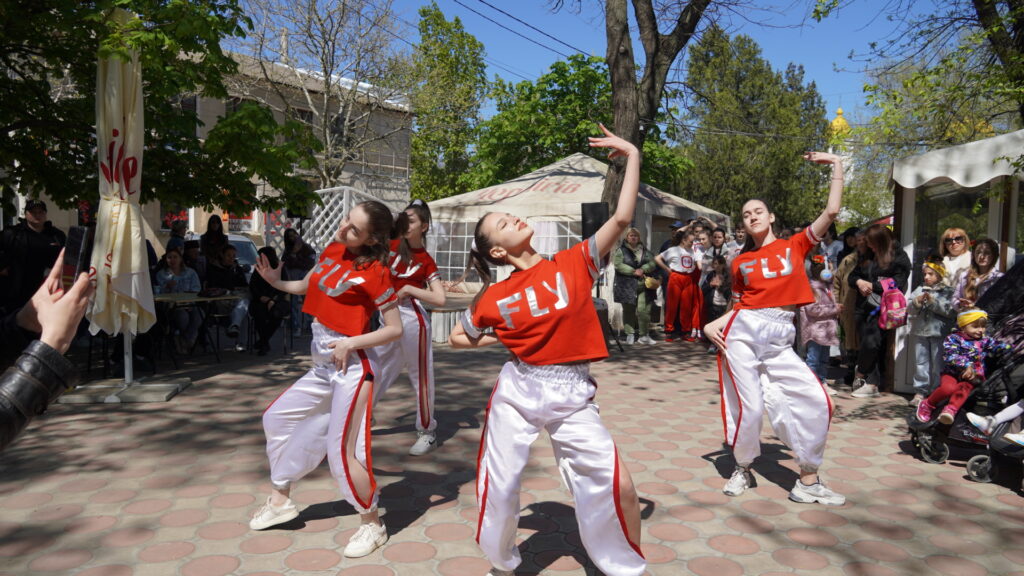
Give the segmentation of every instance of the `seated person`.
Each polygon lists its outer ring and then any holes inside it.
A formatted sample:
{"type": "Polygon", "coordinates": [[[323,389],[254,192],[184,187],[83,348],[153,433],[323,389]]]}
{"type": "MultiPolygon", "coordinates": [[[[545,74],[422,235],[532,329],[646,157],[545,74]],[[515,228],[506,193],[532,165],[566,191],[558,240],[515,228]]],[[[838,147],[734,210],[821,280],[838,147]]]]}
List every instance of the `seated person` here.
{"type": "MultiPolygon", "coordinates": [[[[154,285],[154,293],[159,294],[182,293],[196,293],[200,291],[201,284],[195,271],[185,265],[180,249],[169,249],[165,254],[156,274],[156,281],[154,285]]],[[[175,349],[180,354],[186,354],[193,348],[197,338],[201,320],[199,312],[194,306],[176,306],[169,309],[168,318],[175,337],[175,349]]]]}
{"type": "Polygon", "coordinates": [[[189,240],[184,243],[184,251],[183,253],[185,265],[194,270],[198,276],[201,283],[204,283],[206,279],[207,263],[206,257],[200,253],[200,244],[198,240],[189,240]]]}
{"type": "MultiPolygon", "coordinates": [[[[236,248],[229,244],[222,248],[217,256],[213,258],[207,270],[207,277],[204,285],[204,289],[214,289],[218,288],[237,293],[238,289],[245,289],[248,285],[243,268],[238,263],[236,259],[236,248]]],[[[249,301],[248,295],[234,301],[219,301],[214,303],[215,314],[230,315],[227,331],[228,336],[237,337],[239,333],[239,327],[247,312],[249,301]]]]}
{"type": "MultiPolygon", "coordinates": [[[[251,305],[249,309],[254,322],[257,339],[256,348],[259,356],[266,355],[270,348],[270,340],[279,327],[283,318],[290,314],[290,305],[283,292],[272,287],[258,274],[252,274],[249,285],[251,305]]],[[[259,255],[266,257],[272,269],[278,267],[278,256],[272,247],[267,246],[258,251],[259,255]]]]}

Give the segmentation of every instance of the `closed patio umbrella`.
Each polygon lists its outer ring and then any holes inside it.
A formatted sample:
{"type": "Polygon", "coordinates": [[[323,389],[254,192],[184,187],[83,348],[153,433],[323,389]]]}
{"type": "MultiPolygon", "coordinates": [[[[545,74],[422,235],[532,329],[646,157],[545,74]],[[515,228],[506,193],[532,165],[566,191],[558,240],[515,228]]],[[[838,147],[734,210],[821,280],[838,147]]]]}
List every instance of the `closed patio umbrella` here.
{"type": "MultiPolygon", "coordinates": [[[[91,271],[95,271],[96,289],[94,301],[88,315],[91,333],[123,334],[125,345],[125,383],[132,383],[132,365],[131,342],[133,335],[147,331],[154,323],[156,318],[139,197],[144,139],[142,79],[138,52],[132,51],[128,60],[113,56],[99,59],[98,64],[96,101],[100,204],[98,209],[94,249],[92,254],[91,271]]],[[[115,9],[111,16],[122,24],[134,16],[120,9],[115,9]]]]}

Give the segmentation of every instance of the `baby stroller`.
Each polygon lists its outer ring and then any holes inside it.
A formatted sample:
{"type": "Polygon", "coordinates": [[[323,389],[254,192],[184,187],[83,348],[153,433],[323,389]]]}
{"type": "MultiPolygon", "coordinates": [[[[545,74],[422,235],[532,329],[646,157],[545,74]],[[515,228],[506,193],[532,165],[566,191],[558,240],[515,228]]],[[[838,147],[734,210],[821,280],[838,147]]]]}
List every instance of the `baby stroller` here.
{"type": "MultiPolygon", "coordinates": [[[[991,482],[995,480],[1008,484],[1019,477],[1024,456],[1024,447],[1003,438],[1005,434],[1020,431],[1021,423],[1012,421],[997,426],[990,436],[986,436],[970,424],[966,417],[967,411],[982,415],[993,415],[1024,397],[1024,299],[1005,296],[1019,293],[1011,290],[1001,281],[993,286],[985,295],[998,294],[1004,296],[979,302],[979,307],[989,306],[990,332],[993,337],[1008,343],[1014,348],[1011,353],[994,362],[987,362],[986,368],[987,379],[973,390],[951,425],[945,426],[934,420],[925,424],[918,421],[913,411],[907,416],[913,444],[926,462],[943,463],[949,458],[951,446],[967,453],[966,472],[971,479],[978,482],[991,482]]],[[[1022,267],[1018,266],[1001,280],[1010,280],[1024,272],[1022,267]]],[[[938,406],[934,413],[938,416],[944,404],[938,406]]]]}

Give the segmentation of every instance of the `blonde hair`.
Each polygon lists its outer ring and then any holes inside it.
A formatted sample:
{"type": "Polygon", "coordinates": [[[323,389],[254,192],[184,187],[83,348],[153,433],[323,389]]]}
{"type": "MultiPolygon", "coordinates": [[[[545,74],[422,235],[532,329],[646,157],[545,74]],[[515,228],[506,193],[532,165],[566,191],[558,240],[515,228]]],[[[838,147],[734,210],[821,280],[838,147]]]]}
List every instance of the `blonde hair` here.
{"type": "Polygon", "coordinates": [[[971,241],[969,236],[966,231],[961,228],[947,228],[943,233],[939,241],[939,252],[942,257],[948,257],[950,254],[946,245],[945,240],[948,237],[963,236],[964,240],[964,246],[966,251],[970,251],[971,241]]]}
{"type": "Polygon", "coordinates": [[[642,243],[642,236],[639,230],[635,227],[628,227],[624,232],[622,236],[622,241],[625,242],[627,237],[631,233],[636,233],[639,239],[639,243],[642,243]]]}

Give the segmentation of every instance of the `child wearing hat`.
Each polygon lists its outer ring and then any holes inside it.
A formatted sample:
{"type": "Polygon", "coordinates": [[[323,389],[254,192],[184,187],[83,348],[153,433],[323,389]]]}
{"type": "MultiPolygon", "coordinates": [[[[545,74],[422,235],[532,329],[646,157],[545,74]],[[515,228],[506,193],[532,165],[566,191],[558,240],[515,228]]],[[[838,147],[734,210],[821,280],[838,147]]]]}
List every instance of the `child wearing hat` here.
{"type": "Polygon", "coordinates": [[[947,336],[943,344],[944,351],[943,355],[944,365],[939,387],[918,405],[916,417],[922,422],[929,422],[936,406],[947,399],[949,400],[939,416],[938,421],[943,424],[951,424],[957,412],[963,404],[974,387],[985,380],[985,361],[990,356],[998,356],[1009,352],[1011,348],[1009,344],[985,336],[988,314],[981,309],[973,308],[957,314],[957,329],[947,336]]]}
{"type": "Polygon", "coordinates": [[[909,404],[917,407],[923,399],[929,395],[940,378],[940,370],[942,366],[942,353],[943,335],[949,333],[955,313],[952,302],[952,289],[944,281],[946,272],[941,262],[937,260],[928,260],[923,267],[923,284],[914,289],[907,298],[910,318],[910,331],[914,337],[914,352],[916,363],[916,370],[913,381],[915,395],[909,404]]]}

